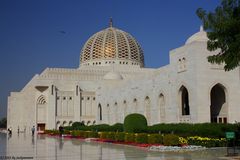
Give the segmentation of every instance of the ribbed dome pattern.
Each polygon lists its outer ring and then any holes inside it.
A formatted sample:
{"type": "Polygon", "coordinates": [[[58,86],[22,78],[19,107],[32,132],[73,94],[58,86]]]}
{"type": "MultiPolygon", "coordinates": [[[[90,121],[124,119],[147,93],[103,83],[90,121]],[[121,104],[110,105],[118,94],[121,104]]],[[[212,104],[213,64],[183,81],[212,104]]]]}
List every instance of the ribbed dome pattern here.
{"type": "Polygon", "coordinates": [[[118,29],[111,26],[99,32],[98,32],[89,38],[85,44],[81,51],[80,60],[80,66],[85,65],[101,65],[101,66],[116,63],[114,64],[129,65],[138,65],[142,67],[144,66],[144,59],[143,52],[140,46],[136,40],[128,33],[118,29]]]}

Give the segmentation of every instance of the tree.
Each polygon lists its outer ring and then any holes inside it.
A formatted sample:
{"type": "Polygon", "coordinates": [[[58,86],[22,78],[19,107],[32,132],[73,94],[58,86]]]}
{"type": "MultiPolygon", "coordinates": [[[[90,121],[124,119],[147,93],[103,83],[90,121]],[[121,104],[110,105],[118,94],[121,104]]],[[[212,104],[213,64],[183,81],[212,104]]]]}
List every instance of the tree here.
{"type": "Polygon", "coordinates": [[[133,133],[141,133],[146,131],[147,129],[147,121],[144,115],[143,115],[136,113],[132,113],[134,114],[130,114],[125,117],[123,126],[124,132],[133,133]]]}
{"type": "Polygon", "coordinates": [[[210,51],[220,50],[217,54],[208,57],[208,61],[211,63],[221,64],[225,64],[224,69],[227,71],[232,70],[240,65],[240,0],[222,0],[221,5],[217,7],[214,12],[207,12],[200,7],[196,12],[196,13],[203,23],[203,26],[207,33],[208,40],[207,45],[207,49],[210,51]]]}

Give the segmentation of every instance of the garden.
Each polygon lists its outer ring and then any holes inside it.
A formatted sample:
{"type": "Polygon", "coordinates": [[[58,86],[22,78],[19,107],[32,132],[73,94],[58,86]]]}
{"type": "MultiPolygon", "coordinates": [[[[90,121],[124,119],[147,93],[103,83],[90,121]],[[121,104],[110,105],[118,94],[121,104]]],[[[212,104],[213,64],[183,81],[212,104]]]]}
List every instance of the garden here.
{"type": "Polygon", "coordinates": [[[46,130],[45,133],[51,135],[64,135],[67,137],[85,139],[90,139],[94,141],[114,143],[132,145],[143,147],[156,146],[162,145],[167,146],[184,146],[193,145],[207,147],[223,147],[227,145],[227,140],[225,137],[225,132],[233,132],[238,133],[236,137],[238,140],[238,134],[239,124],[222,124],[212,123],[190,124],[185,123],[175,124],[158,124],[150,126],[147,126],[147,120],[143,115],[134,113],[127,116],[125,119],[123,124],[119,123],[113,125],[103,124],[86,126],[79,122],[75,122],[70,126],[64,127],[63,133],[59,133],[59,130],[46,130]]]}

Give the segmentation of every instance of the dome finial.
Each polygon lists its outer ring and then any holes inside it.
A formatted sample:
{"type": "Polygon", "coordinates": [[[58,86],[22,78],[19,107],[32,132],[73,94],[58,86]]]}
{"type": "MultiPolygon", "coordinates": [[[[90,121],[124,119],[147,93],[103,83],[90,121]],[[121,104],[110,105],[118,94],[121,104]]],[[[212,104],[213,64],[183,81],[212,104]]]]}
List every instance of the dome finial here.
{"type": "Polygon", "coordinates": [[[200,31],[204,31],[202,24],[200,27],[200,31]]]}
{"type": "Polygon", "coordinates": [[[110,17],[109,26],[112,27],[113,27],[113,22],[112,17],[110,17]]]}

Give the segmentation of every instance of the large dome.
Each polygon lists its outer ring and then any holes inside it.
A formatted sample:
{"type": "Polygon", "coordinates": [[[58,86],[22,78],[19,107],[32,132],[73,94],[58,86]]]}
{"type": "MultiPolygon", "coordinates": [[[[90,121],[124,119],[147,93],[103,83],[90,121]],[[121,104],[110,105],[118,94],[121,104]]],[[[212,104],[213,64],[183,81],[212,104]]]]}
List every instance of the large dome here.
{"type": "Polygon", "coordinates": [[[116,28],[112,26],[112,22],[110,20],[110,27],[96,33],[88,39],[81,51],[80,60],[80,66],[87,66],[91,65],[98,66],[106,66],[114,64],[121,65],[136,65],[142,67],[144,67],[144,59],[143,52],[140,46],[136,40],[128,33],[116,28]]]}

